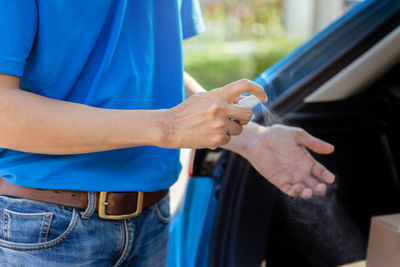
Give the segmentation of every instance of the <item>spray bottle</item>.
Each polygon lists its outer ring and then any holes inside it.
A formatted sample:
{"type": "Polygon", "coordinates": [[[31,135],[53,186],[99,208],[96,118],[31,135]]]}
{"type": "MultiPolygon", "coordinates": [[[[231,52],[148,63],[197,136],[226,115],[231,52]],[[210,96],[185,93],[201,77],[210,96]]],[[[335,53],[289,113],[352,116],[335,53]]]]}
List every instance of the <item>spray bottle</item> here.
{"type": "MultiPolygon", "coordinates": [[[[282,122],[277,115],[275,115],[269,111],[265,105],[260,105],[262,106],[258,106],[254,111],[254,114],[252,120],[257,120],[257,122],[262,124],[266,126],[269,126],[278,123],[282,123],[282,122]]],[[[257,96],[251,95],[240,100],[237,105],[240,106],[247,107],[252,109],[256,107],[257,105],[261,103],[261,100],[256,97],[257,96]]]]}
{"type": "Polygon", "coordinates": [[[241,106],[251,108],[253,108],[261,102],[261,100],[255,96],[253,95],[251,95],[244,98],[239,101],[238,100],[238,105],[241,106]]]}

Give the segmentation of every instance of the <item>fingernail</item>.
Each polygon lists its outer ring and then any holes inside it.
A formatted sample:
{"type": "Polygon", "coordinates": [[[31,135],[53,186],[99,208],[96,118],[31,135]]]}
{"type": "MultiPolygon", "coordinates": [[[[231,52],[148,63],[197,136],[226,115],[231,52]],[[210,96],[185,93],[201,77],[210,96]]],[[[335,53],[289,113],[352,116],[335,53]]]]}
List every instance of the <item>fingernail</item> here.
{"type": "Polygon", "coordinates": [[[325,170],[323,174],[323,178],[326,180],[330,180],[328,181],[333,182],[335,178],[335,176],[331,173],[329,171],[325,170]]]}

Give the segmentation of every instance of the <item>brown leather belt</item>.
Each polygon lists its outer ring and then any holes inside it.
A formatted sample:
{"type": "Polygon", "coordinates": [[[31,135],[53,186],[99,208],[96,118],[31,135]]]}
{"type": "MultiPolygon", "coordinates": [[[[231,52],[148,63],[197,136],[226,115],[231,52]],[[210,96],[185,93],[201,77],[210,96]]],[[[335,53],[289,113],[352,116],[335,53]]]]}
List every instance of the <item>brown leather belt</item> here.
{"type": "MultiPolygon", "coordinates": [[[[168,190],[161,190],[163,191],[149,192],[96,192],[96,206],[95,211],[98,211],[100,218],[107,219],[125,219],[134,217],[139,215],[143,208],[147,208],[153,205],[162,199],[168,192],[168,190]]],[[[0,177],[0,195],[23,198],[43,202],[71,207],[84,210],[88,207],[88,191],[57,190],[37,189],[33,188],[18,186],[7,181],[0,177]]]]}

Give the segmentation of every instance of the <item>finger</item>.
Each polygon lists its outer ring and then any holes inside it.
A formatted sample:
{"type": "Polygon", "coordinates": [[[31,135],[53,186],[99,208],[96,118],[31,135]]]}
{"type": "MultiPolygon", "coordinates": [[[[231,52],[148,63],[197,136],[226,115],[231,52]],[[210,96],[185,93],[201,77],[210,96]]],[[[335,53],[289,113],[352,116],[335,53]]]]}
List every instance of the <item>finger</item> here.
{"type": "Polygon", "coordinates": [[[298,184],[294,184],[289,190],[289,195],[292,196],[299,196],[306,187],[305,186],[303,183],[296,183],[298,184]]]}
{"type": "Polygon", "coordinates": [[[238,120],[235,122],[239,123],[239,124],[244,126],[245,125],[249,124],[251,120],[238,120]]]}
{"type": "Polygon", "coordinates": [[[334,150],[334,146],[332,145],[311,135],[305,131],[301,129],[298,132],[297,137],[298,143],[302,144],[311,150],[316,153],[323,154],[331,154],[334,150]]]}
{"type": "Polygon", "coordinates": [[[325,195],[327,191],[327,187],[326,184],[319,183],[315,188],[314,191],[316,195],[323,196],[325,195]]]}
{"type": "Polygon", "coordinates": [[[237,106],[233,105],[229,105],[227,109],[227,114],[229,118],[240,121],[242,125],[249,123],[253,115],[253,112],[251,108],[237,106]]]}
{"type": "Polygon", "coordinates": [[[305,180],[304,178],[304,182],[307,186],[308,187],[314,189],[319,183],[314,177],[310,175],[311,176],[308,176],[305,180]]]}
{"type": "Polygon", "coordinates": [[[215,138],[211,145],[207,148],[209,148],[213,150],[226,144],[230,141],[231,137],[228,133],[224,133],[226,134],[220,134],[222,135],[215,136],[215,138]]]}
{"type": "Polygon", "coordinates": [[[320,163],[316,161],[315,160],[314,166],[313,166],[311,171],[314,176],[323,181],[326,183],[331,184],[335,181],[335,175],[332,173],[324,166],[320,163]]]}
{"type": "Polygon", "coordinates": [[[296,192],[292,189],[293,187],[293,185],[291,184],[284,184],[280,189],[281,191],[289,196],[293,197],[298,196],[294,193],[296,192]]]}
{"type": "Polygon", "coordinates": [[[309,188],[304,188],[300,194],[300,197],[304,199],[309,199],[311,198],[313,194],[313,190],[312,190],[309,188]]]}
{"type": "Polygon", "coordinates": [[[326,185],[317,181],[317,179],[310,175],[310,176],[305,179],[304,181],[307,187],[313,190],[313,193],[320,196],[325,195],[327,189],[326,185]]]}
{"type": "Polygon", "coordinates": [[[245,98],[245,96],[242,96],[242,95],[238,97],[233,101],[234,104],[238,104],[239,101],[245,98]]]}
{"type": "Polygon", "coordinates": [[[223,93],[224,92],[229,103],[233,103],[239,96],[245,93],[248,93],[257,96],[261,101],[266,102],[268,99],[263,87],[262,87],[256,83],[249,80],[243,79],[229,84],[222,88],[223,93]]]}
{"type": "Polygon", "coordinates": [[[227,127],[227,131],[230,136],[240,135],[242,133],[243,127],[239,123],[229,120],[228,123],[227,127]]]}

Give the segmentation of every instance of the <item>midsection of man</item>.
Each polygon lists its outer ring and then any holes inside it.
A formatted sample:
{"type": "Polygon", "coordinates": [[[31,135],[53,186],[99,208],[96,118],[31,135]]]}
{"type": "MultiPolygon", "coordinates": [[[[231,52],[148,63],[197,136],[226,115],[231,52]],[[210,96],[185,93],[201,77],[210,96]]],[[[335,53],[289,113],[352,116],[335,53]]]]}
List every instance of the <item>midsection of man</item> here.
{"type": "MultiPolygon", "coordinates": [[[[174,1],[78,1],[28,1],[24,4],[18,3],[8,4],[8,11],[16,13],[14,17],[15,21],[2,21],[3,25],[8,24],[10,38],[1,43],[0,55],[4,55],[0,70],[5,73],[21,77],[21,89],[40,95],[56,99],[109,109],[160,109],[173,107],[183,100],[182,86],[181,15],[179,11],[180,2],[174,1]]],[[[25,186],[44,188],[91,190],[102,191],[151,191],[168,188],[175,180],[179,172],[178,151],[153,147],[137,147],[94,153],[56,156],[23,152],[6,149],[0,151],[0,176],[14,183],[25,186]]]]}
{"type": "MultiPolygon", "coordinates": [[[[179,150],[142,145],[112,149],[76,149],[77,153],[67,153],[68,149],[54,148],[55,153],[45,153],[46,145],[28,146],[21,149],[0,148],[0,210],[3,214],[1,224],[8,229],[0,235],[1,266],[36,266],[73,265],[94,266],[127,265],[133,262],[145,266],[165,265],[168,234],[167,219],[169,215],[167,190],[176,180],[180,171],[179,150]],[[138,217],[130,218],[133,213],[139,213],[143,207],[143,213],[138,217]],[[123,193],[98,193],[102,191],[123,193]]],[[[55,109],[60,113],[59,120],[69,120],[68,107],[79,108],[88,113],[93,108],[121,111],[126,110],[158,110],[171,108],[183,101],[183,80],[182,39],[204,30],[197,2],[176,0],[160,1],[106,1],[68,0],[54,1],[32,0],[16,1],[0,0],[0,85],[8,86],[7,80],[18,81],[18,88],[24,95],[16,95],[12,92],[2,93],[1,100],[12,101],[22,96],[34,103],[41,101],[46,105],[65,106],[65,114],[62,109],[55,109]]],[[[88,124],[88,131],[106,131],[100,127],[91,129],[88,124]]],[[[141,120],[131,121],[133,128],[136,123],[141,128],[141,120]]],[[[38,138],[37,143],[41,144],[42,140],[38,138]]]]}

